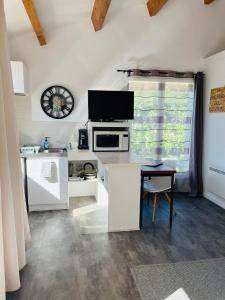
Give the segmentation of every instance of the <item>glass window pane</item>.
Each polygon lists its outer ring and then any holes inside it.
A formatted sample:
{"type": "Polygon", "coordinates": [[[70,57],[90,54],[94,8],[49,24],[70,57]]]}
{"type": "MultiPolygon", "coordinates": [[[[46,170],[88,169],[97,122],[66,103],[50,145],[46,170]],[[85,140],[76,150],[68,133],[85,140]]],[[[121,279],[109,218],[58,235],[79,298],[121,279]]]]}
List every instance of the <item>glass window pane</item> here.
{"type": "Polygon", "coordinates": [[[173,163],[176,167],[178,172],[187,172],[189,168],[190,147],[192,123],[193,103],[193,97],[194,85],[193,81],[173,80],[160,79],[138,80],[130,80],[129,85],[129,89],[135,91],[134,119],[131,136],[131,149],[138,155],[144,158],[155,159],[161,159],[173,163]]]}

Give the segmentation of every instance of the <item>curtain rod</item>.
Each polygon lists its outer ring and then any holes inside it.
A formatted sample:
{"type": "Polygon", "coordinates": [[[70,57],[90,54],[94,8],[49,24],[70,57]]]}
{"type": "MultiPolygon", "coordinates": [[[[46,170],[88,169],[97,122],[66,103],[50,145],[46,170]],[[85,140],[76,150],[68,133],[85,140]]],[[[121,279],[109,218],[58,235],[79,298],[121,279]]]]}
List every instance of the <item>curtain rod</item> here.
{"type": "Polygon", "coordinates": [[[168,70],[146,70],[136,69],[132,69],[120,70],[120,69],[116,71],[118,72],[122,72],[127,74],[129,78],[130,76],[134,76],[153,77],[151,76],[160,77],[166,77],[183,78],[193,78],[195,77],[195,73],[193,72],[180,72],[168,70]]]}

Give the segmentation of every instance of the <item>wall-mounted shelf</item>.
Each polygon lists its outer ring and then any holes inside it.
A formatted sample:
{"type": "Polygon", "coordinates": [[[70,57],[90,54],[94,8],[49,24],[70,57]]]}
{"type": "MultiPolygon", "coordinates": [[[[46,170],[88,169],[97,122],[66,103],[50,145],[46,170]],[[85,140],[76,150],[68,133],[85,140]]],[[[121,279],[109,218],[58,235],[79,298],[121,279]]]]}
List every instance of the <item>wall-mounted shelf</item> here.
{"type": "Polygon", "coordinates": [[[131,127],[131,122],[127,121],[123,122],[89,122],[88,126],[89,128],[96,127],[131,127]]]}

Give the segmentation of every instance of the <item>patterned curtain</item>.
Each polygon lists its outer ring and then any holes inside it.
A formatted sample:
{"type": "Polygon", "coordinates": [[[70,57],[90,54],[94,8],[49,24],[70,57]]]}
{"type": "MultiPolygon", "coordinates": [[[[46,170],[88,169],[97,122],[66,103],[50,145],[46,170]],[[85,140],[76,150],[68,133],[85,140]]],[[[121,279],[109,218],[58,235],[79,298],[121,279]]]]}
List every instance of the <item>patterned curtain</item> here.
{"type": "Polygon", "coordinates": [[[129,77],[129,89],[135,91],[135,117],[131,134],[131,149],[139,156],[151,159],[162,160],[172,167],[176,167],[178,174],[178,190],[189,191],[189,170],[190,150],[192,126],[194,87],[194,79],[151,77],[147,78],[141,77],[129,77]]]}

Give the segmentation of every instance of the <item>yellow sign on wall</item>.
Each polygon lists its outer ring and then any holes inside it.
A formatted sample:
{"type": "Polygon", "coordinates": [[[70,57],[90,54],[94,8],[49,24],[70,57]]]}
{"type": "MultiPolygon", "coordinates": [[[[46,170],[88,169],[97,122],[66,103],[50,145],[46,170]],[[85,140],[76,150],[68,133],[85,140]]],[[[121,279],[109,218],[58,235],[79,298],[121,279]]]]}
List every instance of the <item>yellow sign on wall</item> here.
{"type": "Polygon", "coordinates": [[[225,87],[220,87],[222,88],[215,88],[211,90],[211,95],[210,99],[209,112],[225,112],[225,87]]]}

